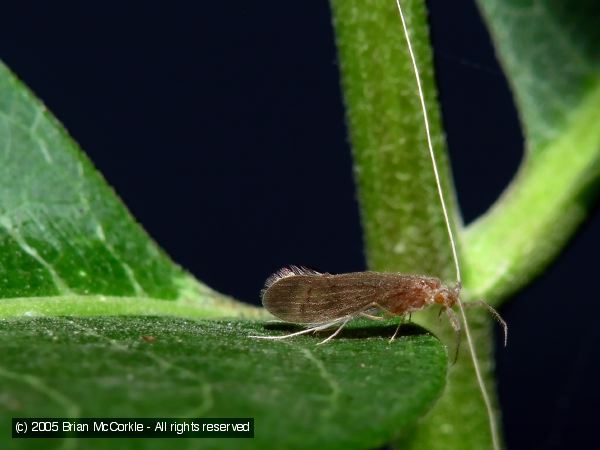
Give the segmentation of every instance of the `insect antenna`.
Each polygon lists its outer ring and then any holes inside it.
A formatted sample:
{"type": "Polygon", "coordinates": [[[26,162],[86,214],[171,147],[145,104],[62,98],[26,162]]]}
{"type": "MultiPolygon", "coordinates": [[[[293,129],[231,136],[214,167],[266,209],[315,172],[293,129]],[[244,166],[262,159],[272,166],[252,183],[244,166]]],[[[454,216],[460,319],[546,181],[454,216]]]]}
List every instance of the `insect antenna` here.
{"type": "Polygon", "coordinates": [[[508,328],[507,324],[497,311],[491,306],[483,300],[477,300],[469,302],[464,306],[469,307],[475,307],[479,306],[485,308],[503,328],[504,340],[504,345],[506,348],[507,344],[508,332],[508,328]]]}
{"type": "MultiPolygon", "coordinates": [[[[428,148],[432,164],[436,185],[450,243],[455,267],[457,287],[459,290],[462,282],[460,266],[457,251],[455,239],[445,201],[437,164],[433,148],[429,122],[420,76],[414,52],[412,46],[409,31],[400,1],[401,0],[395,0],[400,17],[417,86],[418,94],[421,106],[428,148]]],[[[474,343],[471,334],[462,300],[457,294],[457,302],[463,323],[467,342],[470,352],[476,376],[487,411],[489,422],[493,448],[496,450],[500,449],[499,437],[494,409],[483,379],[477,357],[474,343]]]]}

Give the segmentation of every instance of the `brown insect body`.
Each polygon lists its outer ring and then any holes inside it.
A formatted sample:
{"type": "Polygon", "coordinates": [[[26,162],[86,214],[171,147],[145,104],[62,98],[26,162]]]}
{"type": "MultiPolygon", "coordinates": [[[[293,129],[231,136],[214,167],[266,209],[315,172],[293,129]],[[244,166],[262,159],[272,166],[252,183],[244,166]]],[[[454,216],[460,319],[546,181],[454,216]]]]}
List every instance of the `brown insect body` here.
{"type": "Polygon", "coordinates": [[[447,288],[438,278],[415,275],[407,275],[394,273],[358,272],[335,275],[319,273],[305,268],[291,267],[279,271],[268,279],[262,292],[262,302],[266,309],[275,316],[287,322],[309,325],[316,325],[340,321],[373,311],[382,311],[392,315],[402,316],[434,304],[439,304],[446,308],[451,308],[457,301],[458,289],[447,288]]]}

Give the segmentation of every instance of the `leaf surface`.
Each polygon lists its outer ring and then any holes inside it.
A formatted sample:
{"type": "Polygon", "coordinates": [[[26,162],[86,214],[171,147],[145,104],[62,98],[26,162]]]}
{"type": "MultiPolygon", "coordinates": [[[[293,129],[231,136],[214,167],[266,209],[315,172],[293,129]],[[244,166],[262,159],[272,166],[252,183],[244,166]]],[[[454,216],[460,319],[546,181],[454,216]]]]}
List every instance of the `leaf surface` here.
{"type": "Polygon", "coordinates": [[[547,144],[558,137],[570,124],[575,112],[600,83],[600,48],[597,44],[600,39],[600,4],[593,0],[550,0],[534,1],[512,0],[477,0],[489,27],[500,60],[510,83],[525,131],[528,151],[533,154],[544,151],[547,144]]]}
{"type": "MultiPolygon", "coordinates": [[[[129,316],[125,317],[0,319],[0,348],[4,349],[0,369],[0,421],[6,425],[11,417],[37,416],[58,417],[255,417],[255,438],[250,440],[230,439],[186,439],[183,443],[165,439],[118,441],[105,439],[73,440],[11,440],[12,449],[100,449],[117,447],[159,449],[182,445],[186,448],[249,449],[282,448],[361,449],[378,447],[409,427],[431,406],[444,386],[447,360],[445,349],[437,339],[415,326],[405,326],[400,337],[390,344],[389,339],[396,324],[354,323],[337,338],[325,345],[315,346],[323,336],[303,336],[287,341],[250,340],[249,335],[290,333],[290,326],[275,325],[266,327],[255,321],[193,321],[176,318],[129,316]]],[[[3,426],[0,440],[7,443],[9,427],[3,426]]]]}

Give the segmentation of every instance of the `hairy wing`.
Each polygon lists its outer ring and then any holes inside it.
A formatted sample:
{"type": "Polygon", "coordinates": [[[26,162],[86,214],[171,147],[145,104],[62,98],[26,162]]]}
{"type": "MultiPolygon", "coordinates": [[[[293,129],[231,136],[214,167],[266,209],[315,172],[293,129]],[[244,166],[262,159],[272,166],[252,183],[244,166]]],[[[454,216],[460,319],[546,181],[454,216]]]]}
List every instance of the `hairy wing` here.
{"type": "Polygon", "coordinates": [[[321,274],[315,273],[292,274],[286,273],[286,276],[268,280],[262,295],[262,302],[266,309],[278,318],[292,323],[313,324],[324,323],[361,312],[373,302],[377,300],[380,289],[377,283],[367,282],[361,277],[362,273],[338,275],[321,274]]]}

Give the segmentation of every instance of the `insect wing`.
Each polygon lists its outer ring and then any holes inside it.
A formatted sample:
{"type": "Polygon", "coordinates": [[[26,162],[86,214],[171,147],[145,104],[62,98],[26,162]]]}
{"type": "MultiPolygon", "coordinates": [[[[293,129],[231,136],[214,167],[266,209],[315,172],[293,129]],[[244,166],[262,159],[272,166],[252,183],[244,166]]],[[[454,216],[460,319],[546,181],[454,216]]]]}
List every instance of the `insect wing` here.
{"type": "Polygon", "coordinates": [[[323,323],[349,316],[356,315],[368,308],[376,299],[380,290],[376,283],[366,282],[364,278],[365,273],[335,275],[312,273],[313,274],[289,275],[269,282],[263,291],[262,300],[263,304],[267,310],[280,319],[293,323],[314,324],[323,323]]]}

